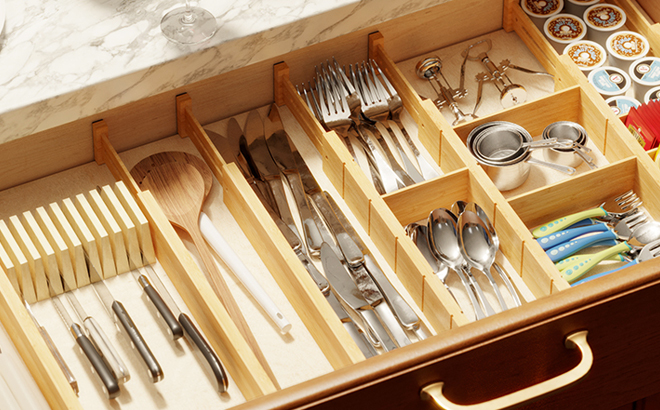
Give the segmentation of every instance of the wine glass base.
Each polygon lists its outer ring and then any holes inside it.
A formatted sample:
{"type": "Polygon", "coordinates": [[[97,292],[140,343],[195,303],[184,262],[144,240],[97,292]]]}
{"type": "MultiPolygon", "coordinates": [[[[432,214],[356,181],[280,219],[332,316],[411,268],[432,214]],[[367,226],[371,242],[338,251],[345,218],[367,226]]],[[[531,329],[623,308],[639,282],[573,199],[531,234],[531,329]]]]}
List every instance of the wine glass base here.
{"type": "Polygon", "coordinates": [[[217,29],[217,23],[215,17],[208,11],[200,7],[193,7],[187,8],[183,6],[174,9],[164,15],[161,21],[161,31],[165,37],[174,42],[182,44],[195,44],[200,43],[209,39],[214,35],[217,29]]]}

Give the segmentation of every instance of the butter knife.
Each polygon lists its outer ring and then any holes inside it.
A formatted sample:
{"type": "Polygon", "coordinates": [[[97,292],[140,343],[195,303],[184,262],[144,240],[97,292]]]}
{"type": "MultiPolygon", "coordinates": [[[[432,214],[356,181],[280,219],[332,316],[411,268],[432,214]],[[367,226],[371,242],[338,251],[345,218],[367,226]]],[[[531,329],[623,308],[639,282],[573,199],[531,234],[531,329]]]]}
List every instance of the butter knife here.
{"type": "Polygon", "coordinates": [[[239,141],[241,150],[248,160],[253,165],[259,179],[268,183],[280,213],[280,217],[299,238],[301,238],[295,223],[288,204],[284,187],[279,168],[272,158],[268,149],[265,137],[263,122],[258,111],[251,111],[248,116],[245,128],[244,137],[239,141]]]}
{"type": "MultiPolygon", "coordinates": [[[[339,258],[332,250],[327,243],[323,243],[321,247],[321,259],[324,271],[328,280],[339,297],[343,299],[346,304],[359,313],[365,321],[374,331],[384,350],[389,351],[397,347],[376,315],[370,302],[364,298],[365,290],[364,285],[361,290],[357,287],[352,278],[353,276],[339,258]]],[[[374,285],[371,292],[378,292],[374,285]]],[[[357,283],[365,283],[361,281],[357,283]]]]}
{"type": "MultiPolygon", "coordinates": [[[[354,278],[363,278],[355,281],[359,289],[364,292],[369,292],[372,305],[386,323],[399,346],[404,346],[410,344],[410,340],[401,327],[398,320],[393,316],[389,304],[380,302],[385,300],[381,291],[365,268],[365,254],[343,226],[332,209],[323,192],[298,152],[294,153],[305,191],[310,196],[325,219],[330,229],[334,234],[338,244],[354,278]]],[[[391,286],[384,274],[381,279],[391,286]]],[[[401,296],[392,288],[396,296],[401,296]]],[[[420,320],[415,315],[417,324],[420,320]]]]}
{"type": "Polygon", "coordinates": [[[305,236],[305,241],[309,254],[313,256],[319,255],[322,241],[323,242],[319,228],[316,224],[311,213],[298,171],[296,167],[296,161],[293,154],[294,147],[283,128],[276,104],[272,104],[269,116],[269,121],[265,122],[267,147],[273,159],[285,177],[294,196],[301,220],[305,236]]]}

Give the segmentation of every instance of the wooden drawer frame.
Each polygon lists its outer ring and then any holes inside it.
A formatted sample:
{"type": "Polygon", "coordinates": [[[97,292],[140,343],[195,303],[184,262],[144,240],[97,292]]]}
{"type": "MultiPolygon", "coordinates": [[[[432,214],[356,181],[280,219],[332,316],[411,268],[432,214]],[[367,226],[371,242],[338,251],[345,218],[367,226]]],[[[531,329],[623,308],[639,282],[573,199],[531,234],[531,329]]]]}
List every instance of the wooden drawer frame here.
{"type": "MultiPolygon", "coordinates": [[[[513,0],[502,1],[502,28],[515,31],[555,78],[557,88],[581,107],[579,122],[605,136],[596,142],[611,164],[604,169],[508,199],[495,188],[464,146],[464,127],[450,127],[430,102],[421,100],[388,55],[387,37],[376,33],[369,36],[368,52],[389,76],[421,130],[420,139],[445,173],[438,179],[382,197],[378,195],[335,134],[325,132],[306,107],[288,77],[305,78],[310,73],[300,69],[293,73],[287,64],[298,67],[326,57],[327,53],[360,41],[366,30],[333,42],[333,47],[314,46],[287,55],[284,64],[274,64],[273,83],[258,79],[255,86],[272,90],[276,104],[287,105],[324,157],[324,170],[422,311],[436,332],[444,335],[363,363],[360,353],[337,321],[317,320],[332,314],[234,164],[224,163],[200,125],[269,101],[267,92],[259,93],[254,101],[239,100],[237,105],[212,106],[210,93],[217,91],[217,82],[230,83],[247,75],[253,77],[268,71],[275,61],[266,62],[190,86],[191,94],[177,97],[176,111],[157,115],[150,121],[137,121],[135,116],[170,105],[176,90],[139,102],[137,113],[130,115],[131,107],[118,109],[9,143],[3,156],[8,158],[32,142],[42,154],[71,131],[76,154],[63,167],[89,161],[89,123],[93,122],[94,157],[99,164],[106,163],[116,178],[125,182],[150,220],[158,258],[223,361],[239,375],[236,380],[247,399],[264,398],[246,403],[244,407],[275,404],[303,406],[321,396],[342,395],[346,389],[359,388],[359,373],[369,371],[371,381],[458,351],[460,346],[471,346],[523,328],[527,324],[564,314],[570,310],[654,284],[660,274],[655,261],[634,269],[640,275],[633,279],[618,274],[580,290],[570,290],[530,235],[529,229],[541,221],[540,212],[531,208],[538,201],[548,204],[542,211],[543,218],[564,215],[569,208],[555,207],[558,193],[568,191],[571,198],[584,207],[611,196],[614,191],[584,192],[579,187],[616,172],[623,184],[641,194],[652,216],[659,217],[660,172],[567,56],[559,56],[513,0]],[[141,193],[116,152],[174,133],[172,118],[176,120],[179,135],[190,138],[225,189],[227,205],[256,248],[276,257],[270,270],[287,293],[297,295],[302,301],[298,309],[313,307],[307,325],[337,371],[329,376],[277,393],[215,295],[204,285],[206,281],[148,191],[141,193]],[[425,212],[431,203],[409,215],[397,210],[417,191],[432,188],[434,184],[447,186],[462,199],[476,200],[485,208],[503,238],[502,250],[533,292],[539,297],[566,290],[558,295],[471,325],[404,233],[402,226],[425,212]],[[292,285],[281,274],[293,270],[297,279],[292,285]],[[132,142],[128,136],[137,131],[146,135],[132,142]],[[418,357],[411,360],[408,356],[413,350],[418,357]],[[299,402],[287,402],[289,394],[299,402]],[[146,131],[153,124],[159,124],[155,130],[146,131]],[[319,383],[327,383],[332,387],[322,388],[319,383]]],[[[0,274],[0,320],[8,331],[53,409],[79,408],[78,402],[51,357],[6,277],[0,274]]],[[[632,28],[648,36],[653,50],[660,50],[659,24],[649,25],[632,0],[613,0],[627,11],[632,28]]],[[[440,5],[399,22],[434,21],[447,12],[458,13],[458,1],[440,5]]],[[[36,174],[21,175],[24,169],[16,166],[23,154],[2,167],[9,172],[3,188],[40,176],[36,174]]],[[[513,119],[524,110],[533,109],[537,101],[483,118],[480,122],[498,118],[513,119]]],[[[42,175],[58,171],[53,163],[45,163],[38,172],[42,175]]],[[[382,32],[402,33],[395,23],[382,24],[382,32]]],[[[469,31],[471,37],[494,28],[486,25],[481,30],[469,31]]],[[[472,11],[484,2],[472,2],[463,13],[472,11]]],[[[354,58],[361,51],[351,51],[339,53],[354,58]]],[[[419,48],[407,52],[421,54],[419,48]]],[[[409,57],[399,51],[398,58],[409,57]]]]}

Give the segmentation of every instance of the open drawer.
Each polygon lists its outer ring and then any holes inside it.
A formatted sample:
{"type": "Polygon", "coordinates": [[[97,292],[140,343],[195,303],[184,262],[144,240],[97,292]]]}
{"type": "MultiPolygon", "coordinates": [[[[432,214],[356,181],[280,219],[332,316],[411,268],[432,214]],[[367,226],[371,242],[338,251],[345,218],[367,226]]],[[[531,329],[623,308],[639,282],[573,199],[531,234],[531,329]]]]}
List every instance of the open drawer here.
{"type": "MultiPolygon", "coordinates": [[[[158,259],[179,295],[227,367],[239,391],[235,400],[215,396],[208,406],[249,408],[434,407],[420,398],[422,387],[442,380],[449,401],[466,404],[485,402],[529,387],[567,372],[581,361],[581,355],[564,347],[566,335],[586,329],[594,364],[579,383],[533,405],[529,408],[617,407],[657,392],[660,335],[647,324],[659,319],[652,303],[658,298],[660,267],[656,260],[572,289],[534,240],[530,230],[544,221],[603,202],[621,192],[632,188],[646,204],[650,216],[660,219],[656,198],[660,190],[660,172],[570,60],[556,53],[514,1],[490,2],[481,0],[472,2],[448,1],[423,11],[208,80],[12,143],[2,158],[22,150],[43,159],[64,140],[77,148],[77,160],[91,168],[91,143],[93,139],[96,160],[109,166],[98,168],[100,184],[122,179],[137,199],[150,223],[158,259]],[[262,110],[274,100],[283,112],[283,118],[302,133],[294,138],[311,153],[312,172],[325,179],[325,189],[331,191],[393,283],[418,314],[431,337],[366,361],[330,309],[236,165],[224,161],[202,129],[240,115],[257,106],[262,110]],[[190,252],[160,210],[152,195],[139,189],[127,170],[142,155],[167,147],[183,148],[203,158],[222,187],[222,205],[244,234],[241,239],[261,259],[269,281],[305,333],[304,343],[318,360],[318,369],[299,375],[291,368],[281,391],[274,385],[205,279],[190,252]],[[441,176],[381,197],[336,134],[324,130],[293,86],[311,78],[313,65],[333,55],[342,62],[374,58],[401,95],[406,109],[419,128],[418,138],[441,171],[441,176]],[[430,101],[421,99],[402,71],[404,61],[499,30],[513,31],[545,70],[555,75],[555,90],[535,100],[453,127],[430,101]],[[450,207],[455,200],[479,202],[502,238],[499,259],[522,297],[524,305],[475,322],[469,309],[448,292],[404,231],[407,224],[425,219],[432,208],[450,207]],[[591,135],[592,149],[598,153],[598,169],[581,168],[576,176],[541,181],[512,192],[500,192],[466,149],[466,136],[475,125],[494,120],[518,122],[536,136],[552,121],[569,120],[582,124],[591,135]],[[423,27],[433,27],[438,33],[430,39],[423,27]],[[254,79],[245,93],[244,78],[254,79]]],[[[53,409],[84,408],[69,388],[9,284],[0,290],[0,317],[53,409]]],[[[55,172],[57,165],[47,162],[27,176],[21,175],[21,155],[11,159],[6,187],[55,172]]],[[[270,351],[271,364],[284,374],[287,360],[270,351]]],[[[275,345],[284,345],[290,355],[298,339],[288,345],[269,329],[275,345]]],[[[182,385],[175,394],[186,394],[182,385]]]]}

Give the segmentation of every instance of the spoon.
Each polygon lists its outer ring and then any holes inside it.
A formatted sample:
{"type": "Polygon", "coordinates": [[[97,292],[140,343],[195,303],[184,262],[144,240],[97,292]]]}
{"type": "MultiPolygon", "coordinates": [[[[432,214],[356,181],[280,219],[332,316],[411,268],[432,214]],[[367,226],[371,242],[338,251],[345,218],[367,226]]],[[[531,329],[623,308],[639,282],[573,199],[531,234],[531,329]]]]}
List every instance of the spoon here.
{"type": "MultiPolygon", "coordinates": [[[[428,233],[428,227],[425,225],[414,223],[409,230],[409,235],[428,263],[433,271],[438,277],[457,303],[459,303],[446,282],[446,279],[449,272],[449,269],[447,265],[436,258],[429,244],[428,233]]],[[[463,284],[467,287],[467,283],[463,284]]]]}
{"type": "Polygon", "coordinates": [[[458,217],[458,236],[461,253],[468,264],[484,273],[488,279],[495,293],[502,310],[506,310],[507,306],[503,298],[498,286],[491,275],[490,271],[496,255],[491,249],[492,238],[489,233],[484,223],[478,215],[471,211],[465,211],[458,217]]]}
{"type": "MultiPolygon", "coordinates": [[[[485,211],[475,202],[471,202],[467,204],[466,209],[475,212],[484,223],[492,239],[490,242],[490,246],[492,247],[491,252],[496,255],[499,249],[500,241],[494,227],[485,211]]],[[[522,304],[519,297],[508,276],[496,261],[493,264],[500,277],[505,284],[516,306],[521,306],[522,304]]]]}
{"type": "MultiPolygon", "coordinates": [[[[252,296],[276,326],[282,334],[286,334],[292,326],[288,320],[256,279],[234,251],[206,214],[202,211],[199,218],[199,225],[203,236],[252,296]]],[[[130,172],[134,179],[139,183],[153,170],[161,165],[174,162],[192,165],[201,175],[204,183],[204,199],[209,195],[213,182],[212,172],[206,162],[197,156],[186,152],[174,151],[167,151],[153,154],[145,158],[133,167],[130,172]]]]}
{"type": "Polygon", "coordinates": [[[144,191],[148,189],[158,202],[164,214],[172,224],[188,232],[208,273],[207,277],[212,287],[222,302],[233,321],[251,348],[257,358],[275,385],[277,381],[247,324],[236,302],[228,288],[203,237],[198,222],[205,196],[205,185],[203,177],[195,167],[187,163],[169,162],[154,168],[139,183],[144,191]]]}
{"type": "Polygon", "coordinates": [[[461,213],[465,210],[468,203],[464,201],[460,200],[458,200],[453,203],[451,207],[451,212],[457,217],[459,217],[461,213]]]}
{"type": "Polygon", "coordinates": [[[458,244],[456,229],[457,229],[455,215],[445,208],[439,208],[430,213],[428,219],[428,235],[431,248],[437,258],[451,268],[461,277],[461,282],[466,283],[465,275],[469,278],[469,285],[466,289],[471,302],[474,306],[475,316],[479,319],[495,313],[487,303],[479,285],[469,271],[465,267],[465,262],[461,254],[458,244]],[[481,308],[479,301],[475,298],[475,294],[477,295],[486,310],[486,314],[481,308]]]}

